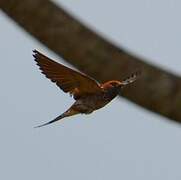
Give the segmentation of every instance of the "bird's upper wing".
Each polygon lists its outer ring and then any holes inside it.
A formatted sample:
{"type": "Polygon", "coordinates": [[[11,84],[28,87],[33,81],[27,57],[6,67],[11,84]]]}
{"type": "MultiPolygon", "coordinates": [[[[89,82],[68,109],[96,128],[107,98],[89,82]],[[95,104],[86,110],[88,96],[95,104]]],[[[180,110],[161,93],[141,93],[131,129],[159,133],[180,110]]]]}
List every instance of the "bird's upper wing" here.
{"type": "Polygon", "coordinates": [[[34,52],[33,57],[34,55],[35,60],[42,71],[43,74],[53,82],[55,82],[63,91],[67,93],[68,91],[72,96],[73,94],[74,99],[77,99],[85,95],[90,94],[101,91],[101,88],[97,82],[93,79],[85,75],[75,71],[65,66],[54,61],[42,54],[36,50],[32,51],[34,52]]]}
{"type": "Polygon", "coordinates": [[[134,73],[130,75],[132,76],[130,76],[125,79],[121,81],[121,85],[124,86],[125,86],[137,80],[140,75],[141,75],[141,71],[137,71],[134,73]]]}

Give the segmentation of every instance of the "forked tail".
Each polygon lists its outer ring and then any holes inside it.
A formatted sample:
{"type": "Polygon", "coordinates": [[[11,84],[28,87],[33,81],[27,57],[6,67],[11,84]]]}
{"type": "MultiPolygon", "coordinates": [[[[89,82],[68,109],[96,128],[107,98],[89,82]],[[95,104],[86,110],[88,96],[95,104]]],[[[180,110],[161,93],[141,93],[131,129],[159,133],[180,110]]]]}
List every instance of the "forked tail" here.
{"type": "Polygon", "coordinates": [[[70,109],[65,112],[54,119],[46,123],[35,127],[36,128],[37,128],[48,125],[55,122],[60,120],[66,117],[74,115],[80,113],[76,111],[70,108],[70,109]]]}

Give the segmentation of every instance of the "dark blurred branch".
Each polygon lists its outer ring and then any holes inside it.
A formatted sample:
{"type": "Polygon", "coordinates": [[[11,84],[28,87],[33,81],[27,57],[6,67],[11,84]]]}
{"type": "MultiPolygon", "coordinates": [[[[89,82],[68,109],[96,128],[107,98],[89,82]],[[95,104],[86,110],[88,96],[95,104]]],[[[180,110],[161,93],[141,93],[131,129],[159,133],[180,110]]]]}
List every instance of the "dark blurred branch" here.
{"type": "Polygon", "coordinates": [[[173,120],[174,121],[181,122],[181,80],[179,77],[147,63],[131,55],[107,41],[83,25],[68,14],[62,8],[57,6],[49,0],[0,0],[0,8],[10,17],[28,32],[45,45],[65,59],[67,61],[72,64],[80,70],[90,75],[101,82],[111,79],[119,79],[138,69],[142,68],[142,76],[138,82],[124,89],[122,95],[137,104],[143,107],[158,113],[173,120]]]}

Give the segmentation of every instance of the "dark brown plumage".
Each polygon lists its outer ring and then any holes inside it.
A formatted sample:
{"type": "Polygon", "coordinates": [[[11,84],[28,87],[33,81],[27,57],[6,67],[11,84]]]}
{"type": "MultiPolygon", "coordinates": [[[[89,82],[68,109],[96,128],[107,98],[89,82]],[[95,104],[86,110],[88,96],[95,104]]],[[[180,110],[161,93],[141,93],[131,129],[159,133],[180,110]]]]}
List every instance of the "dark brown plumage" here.
{"type": "Polygon", "coordinates": [[[42,54],[35,49],[33,55],[37,64],[42,72],[48,78],[58,86],[66,93],[70,93],[76,101],[74,103],[68,110],[53,120],[37,127],[41,127],[59,120],[66,117],[81,113],[88,114],[104,106],[108,103],[115,97],[117,96],[121,89],[121,88],[130,83],[134,82],[137,78],[137,72],[130,77],[125,80],[121,81],[114,80],[106,82],[102,84],[97,83],[94,79],[84,74],[75,71],[61,64],[54,61],[42,54]]]}

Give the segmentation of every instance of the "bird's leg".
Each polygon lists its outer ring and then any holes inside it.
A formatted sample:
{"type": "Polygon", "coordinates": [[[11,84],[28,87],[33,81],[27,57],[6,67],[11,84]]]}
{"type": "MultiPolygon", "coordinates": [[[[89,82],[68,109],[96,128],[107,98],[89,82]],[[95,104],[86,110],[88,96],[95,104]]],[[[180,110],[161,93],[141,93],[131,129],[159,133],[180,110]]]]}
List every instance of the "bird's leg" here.
{"type": "Polygon", "coordinates": [[[78,114],[80,113],[72,108],[69,109],[62,114],[57,117],[51,121],[48,121],[50,122],[34,127],[36,128],[40,127],[53,123],[66,117],[71,116],[77,114],[78,114]]]}

